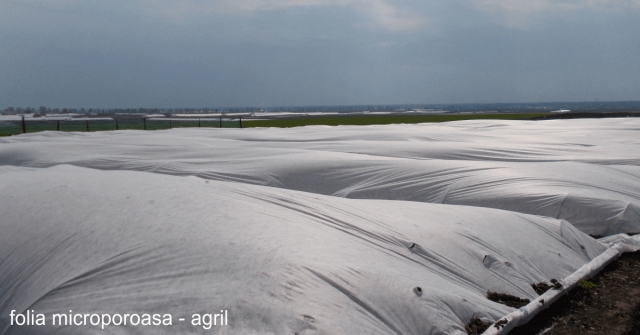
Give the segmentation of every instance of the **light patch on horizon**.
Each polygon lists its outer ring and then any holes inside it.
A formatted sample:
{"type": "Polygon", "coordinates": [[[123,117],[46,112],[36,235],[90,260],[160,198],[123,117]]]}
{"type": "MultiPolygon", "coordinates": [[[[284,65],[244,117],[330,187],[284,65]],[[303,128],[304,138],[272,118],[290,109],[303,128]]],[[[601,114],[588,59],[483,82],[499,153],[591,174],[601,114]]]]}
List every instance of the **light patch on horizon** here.
{"type": "Polygon", "coordinates": [[[640,10],[640,0],[474,0],[474,4],[480,9],[489,13],[497,14],[503,18],[509,26],[525,26],[529,24],[533,18],[543,14],[552,13],[567,13],[579,10],[608,11],[631,10],[640,10]]]}
{"type": "Polygon", "coordinates": [[[231,15],[257,15],[261,12],[274,11],[281,11],[299,8],[342,7],[348,8],[361,13],[372,21],[363,25],[373,28],[377,28],[393,32],[415,32],[427,26],[429,22],[428,18],[421,14],[401,8],[387,0],[248,0],[244,1],[222,0],[215,1],[187,0],[183,1],[165,0],[144,0],[144,2],[153,4],[156,9],[171,17],[182,17],[195,13],[225,13],[231,15]]]}

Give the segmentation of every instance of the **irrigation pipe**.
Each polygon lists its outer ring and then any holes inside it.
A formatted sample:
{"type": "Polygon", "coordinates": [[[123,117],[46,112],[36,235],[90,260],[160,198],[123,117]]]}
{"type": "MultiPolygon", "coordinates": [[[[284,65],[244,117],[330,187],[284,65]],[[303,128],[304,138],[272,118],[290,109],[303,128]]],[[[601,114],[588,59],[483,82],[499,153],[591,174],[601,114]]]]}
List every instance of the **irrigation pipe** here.
{"type": "Polygon", "coordinates": [[[607,250],[589,262],[567,277],[560,281],[562,285],[562,289],[551,289],[525,306],[515,311],[508,314],[492,325],[481,335],[502,335],[506,334],[514,328],[525,324],[540,312],[548,307],[554,302],[577,286],[580,281],[592,278],[611,262],[619,257],[626,252],[634,252],[640,250],[640,235],[630,237],[625,234],[615,235],[598,240],[609,247],[607,250]],[[505,325],[503,319],[507,321],[505,325]]]}

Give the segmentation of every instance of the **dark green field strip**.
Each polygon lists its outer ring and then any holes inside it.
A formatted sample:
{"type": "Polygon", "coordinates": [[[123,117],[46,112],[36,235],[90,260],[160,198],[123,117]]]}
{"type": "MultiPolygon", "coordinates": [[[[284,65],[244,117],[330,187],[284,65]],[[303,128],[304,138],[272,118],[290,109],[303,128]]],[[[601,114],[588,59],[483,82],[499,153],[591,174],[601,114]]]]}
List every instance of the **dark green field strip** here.
{"type": "Polygon", "coordinates": [[[22,129],[21,126],[15,125],[17,126],[4,126],[0,127],[0,136],[8,136],[22,133],[22,129]]]}
{"type": "MultiPolygon", "coordinates": [[[[168,121],[159,121],[153,120],[155,121],[147,121],[146,124],[146,129],[149,130],[160,130],[169,129],[171,125],[172,124],[168,121]]],[[[139,121],[139,125],[136,125],[136,128],[130,127],[132,128],[119,128],[122,129],[140,129],[140,130],[144,129],[144,123],[139,121]]]]}
{"type": "MultiPolygon", "coordinates": [[[[118,130],[143,130],[144,128],[144,124],[143,120],[118,120],[118,130]]],[[[148,123],[151,124],[151,122],[148,123]]],[[[114,123],[115,125],[115,120],[114,123]]]]}
{"type": "Polygon", "coordinates": [[[0,136],[8,136],[17,135],[23,132],[19,131],[13,132],[8,131],[5,129],[0,129],[0,136]]]}
{"type": "MultiPolygon", "coordinates": [[[[87,131],[87,123],[60,123],[60,131],[87,131]]],[[[115,123],[89,123],[88,127],[89,131],[93,131],[114,130],[115,128],[115,123]]],[[[29,126],[27,126],[27,132],[31,132],[29,126]]],[[[50,130],[56,130],[55,128],[50,130]]]]}
{"type": "MultiPolygon", "coordinates": [[[[240,124],[239,120],[225,120],[223,119],[221,123],[220,120],[196,120],[160,120],[147,121],[147,130],[167,129],[178,128],[195,128],[199,127],[204,128],[239,128],[240,124]]],[[[142,129],[143,125],[141,124],[139,129],[142,129]]]]}
{"type": "MultiPolygon", "coordinates": [[[[171,128],[188,128],[199,127],[199,124],[197,120],[193,120],[195,121],[172,121],[171,124],[171,128]]],[[[201,121],[200,126],[202,126],[202,122],[201,121]]]]}
{"type": "Polygon", "coordinates": [[[376,115],[342,116],[303,118],[299,118],[268,120],[243,120],[243,127],[293,127],[315,125],[327,125],[331,126],[344,125],[365,125],[404,124],[410,124],[430,122],[441,122],[465,120],[484,119],[521,120],[547,115],[547,113],[540,113],[538,114],[466,114],[444,115],[376,115]]]}
{"type": "MultiPolygon", "coordinates": [[[[218,128],[222,127],[223,128],[239,128],[240,126],[239,120],[225,120],[223,119],[221,123],[219,120],[200,120],[200,123],[196,120],[188,121],[175,121],[175,120],[171,122],[171,127],[174,128],[197,127],[218,128]]],[[[160,121],[163,122],[168,122],[166,121],[160,121]]]]}
{"type": "MultiPolygon", "coordinates": [[[[68,122],[62,121],[58,123],[56,122],[28,122],[25,124],[26,132],[29,133],[49,130],[50,131],[87,131],[88,128],[90,131],[115,130],[115,123],[107,121],[95,122],[89,122],[88,127],[86,122],[68,122]]],[[[22,132],[20,128],[20,133],[22,132]]]]}
{"type": "Polygon", "coordinates": [[[26,132],[30,133],[32,132],[47,131],[45,130],[55,131],[56,129],[56,124],[27,124],[26,127],[26,132]]]}
{"type": "MultiPolygon", "coordinates": [[[[222,124],[222,128],[240,128],[240,121],[238,120],[231,120],[227,121],[223,120],[222,124]]],[[[244,122],[243,125],[244,127],[244,122]]]]}
{"type": "MultiPolygon", "coordinates": [[[[346,116],[316,117],[264,120],[256,120],[246,119],[242,120],[242,127],[279,127],[283,128],[316,125],[327,125],[331,126],[344,125],[363,125],[410,124],[430,122],[442,122],[463,120],[486,119],[520,120],[539,118],[550,114],[547,113],[521,113],[519,114],[464,114],[442,115],[368,115],[346,116]]],[[[241,124],[239,119],[207,120],[146,120],[146,130],[160,130],[174,128],[192,128],[196,127],[209,128],[239,128],[241,124]]],[[[87,121],[62,121],[58,123],[54,121],[32,121],[26,123],[26,133],[45,131],[74,131],[87,132],[87,121]]],[[[120,118],[117,123],[117,130],[145,130],[145,122],[141,119],[128,120],[120,118]]],[[[116,121],[89,121],[89,131],[101,131],[116,130],[116,121]]],[[[14,126],[0,126],[0,136],[22,134],[22,125],[14,122],[14,126]]]]}
{"type": "MultiPolygon", "coordinates": [[[[94,124],[90,123],[89,126],[89,131],[101,131],[112,130],[116,130],[116,126],[114,122],[109,123],[99,124],[94,124]]],[[[84,130],[80,129],[76,131],[86,131],[86,124],[84,130]]],[[[66,131],[66,129],[61,126],[61,131],[66,131]]]]}
{"type": "MultiPolygon", "coordinates": [[[[25,124],[26,132],[30,133],[42,131],[76,131],[80,132],[93,131],[126,130],[145,130],[161,130],[175,128],[195,128],[199,127],[206,128],[240,128],[240,121],[236,119],[211,120],[199,120],[195,119],[189,120],[147,120],[146,123],[141,119],[119,119],[117,123],[115,121],[89,121],[87,126],[87,121],[27,121],[25,124]]],[[[6,125],[0,126],[0,136],[6,136],[15,135],[23,133],[22,124],[18,122],[11,125],[6,125]]]]}

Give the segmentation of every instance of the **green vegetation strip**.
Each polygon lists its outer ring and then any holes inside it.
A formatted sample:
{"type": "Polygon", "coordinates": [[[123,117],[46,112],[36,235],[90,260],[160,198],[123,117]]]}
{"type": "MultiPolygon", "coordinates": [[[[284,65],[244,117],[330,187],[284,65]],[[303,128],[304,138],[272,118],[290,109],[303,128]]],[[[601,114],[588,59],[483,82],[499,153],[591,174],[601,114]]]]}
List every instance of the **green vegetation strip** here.
{"type": "MultiPolygon", "coordinates": [[[[440,122],[481,119],[525,120],[548,115],[548,113],[521,113],[515,114],[498,113],[492,114],[408,115],[367,115],[314,117],[262,120],[242,119],[242,127],[278,127],[283,128],[316,125],[327,125],[331,126],[344,125],[375,125],[398,124],[411,124],[431,122],[440,122]]],[[[187,127],[199,127],[198,120],[149,120],[146,124],[147,130],[156,130],[187,127]]],[[[26,132],[30,133],[48,130],[55,131],[58,126],[56,122],[30,121],[26,125],[26,132]]],[[[59,125],[59,131],[87,131],[86,122],[61,121],[59,125]]],[[[114,121],[99,121],[95,122],[89,121],[89,131],[99,131],[116,130],[116,125],[114,121]]],[[[119,120],[117,129],[144,130],[144,122],[140,119],[134,120],[119,120]]],[[[22,133],[22,128],[20,122],[12,122],[13,126],[0,126],[0,136],[18,135],[22,133]]],[[[217,120],[200,120],[200,127],[219,128],[221,123],[217,120]]],[[[238,128],[240,125],[238,120],[222,120],[222,128],[238,128]]]]}
{"type": "MultiPolygon", "coordinates": [[[[218,128],[240,128],[239,120],[230,119],[230,120],[225,119],[221,122],[218,120],[201,120],[200,122],[196,119],[194,120],[148,120],[146,123],[146,130],[160,130],[174,128],[195,128],[199,127],[218,128]]],[[[87,132],[87,125],[86,121],[62,121],[58,123],[54,121],[28,121],[25,128],[27,133],[31,133],[43,131],[56,131],[87,132]]],[[[118,122],[118,130],[144,130],[145,124],[142,119],[126,120],[121,119],[118,122]]],[[[103,131],[116,130],[116,121],[104,121],[89,121],[89,131],[103,131]]],[[[23,132],[20,121],[15,121],[7,125],[0,126],[0,136],[4,136],[17,135],[23,132]]]]}
{"type": "Polygon", "coordinates": [[[411,124],[431,122],[441,122],[465,120],[484,119],[521,120],[531,119],[537,117],[548,115],[547,113],[527,114],[506,114],[463,114],[441,115],[382,115],[368,116],[370,115],[320,117],[260,120],[243,119],[243,127],[247,128],[252,127],[282,127],[280,128],[316,125],[327,125],[331,126],[344,125],[374,125],[397,124],[411,124]]]}

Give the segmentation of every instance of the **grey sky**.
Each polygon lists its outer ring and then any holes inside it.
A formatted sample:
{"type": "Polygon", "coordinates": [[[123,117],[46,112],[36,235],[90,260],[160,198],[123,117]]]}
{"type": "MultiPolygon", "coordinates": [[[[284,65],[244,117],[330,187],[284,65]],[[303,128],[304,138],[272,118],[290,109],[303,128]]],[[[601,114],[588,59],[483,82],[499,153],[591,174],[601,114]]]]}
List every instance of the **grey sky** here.
{"type": "Polygon", "coordinates": [[[590,101],[596,100],[640,100],[640,0],[397,0],[180,0],[0,0],[0,106],[33,107],[187,107],[482,102],[590,101]]]}

